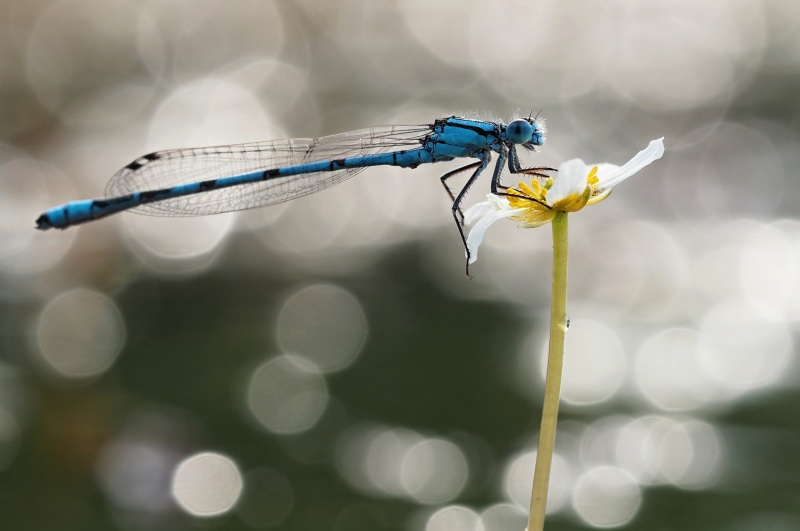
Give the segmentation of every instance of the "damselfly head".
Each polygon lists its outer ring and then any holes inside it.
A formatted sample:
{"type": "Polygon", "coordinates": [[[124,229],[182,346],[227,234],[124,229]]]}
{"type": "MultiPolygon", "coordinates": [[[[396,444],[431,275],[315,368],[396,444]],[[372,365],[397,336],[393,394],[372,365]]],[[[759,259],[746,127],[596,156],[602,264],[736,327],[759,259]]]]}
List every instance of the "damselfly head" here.
{"type": "Polygon", "coordinates": [[[524,144],[531,141],[534,130],[532,122],[526,119],[518,119],[513,121],[506,126],[506,135],[509,141],[515,144],[524,144]]]}
{"type": "Polygon", "coordinates": [[[509,141],[530,150],[534,150],[536,146],[541,146],[544,142],[544,122],[539,119],[537,114],[537,118],[525,118],[515,119],[506,126],[506,136],[509,141]]]}

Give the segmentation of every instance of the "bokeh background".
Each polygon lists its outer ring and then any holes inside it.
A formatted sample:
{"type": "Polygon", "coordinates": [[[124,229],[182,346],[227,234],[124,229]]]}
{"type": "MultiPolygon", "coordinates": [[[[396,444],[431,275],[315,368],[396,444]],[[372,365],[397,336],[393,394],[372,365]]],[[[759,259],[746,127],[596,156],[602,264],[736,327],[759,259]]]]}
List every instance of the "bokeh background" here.
{"type": "MultiPolygon", "coordinates": [[[[800,530],[800,399],[797,338],[800,315],[800,231],[796,169],[800,166],[800,4],[786,0],[609,2],[506,1],[2,0],[0,4],[0,530],[129,530],[213,529],[487,531],[524,528],[538,430],[550,278],[550,230],[518,230],[513,223],[491,227],[470,281],[463,275],[464,255],[437,177],[454,165],[370,170],[335,188],[279,207],[209,217],[158,219],[128,213],[62,232],[33,230],[39,212],[70,200],[101,196],[107,178],[149,150],[329,134],[376,125],[425,123],[455,113],[510,118],[540,110],[550,127],[546,145],[525,163],[550,166],[574,157],[622,164],[654,138],[665,136],[666,156],[616,190],[611,199],[573,216],[566,374],[547,529],[800,530]]],[[[483,200],[489,176],[473,188],[469,202],[483,200]]]]}

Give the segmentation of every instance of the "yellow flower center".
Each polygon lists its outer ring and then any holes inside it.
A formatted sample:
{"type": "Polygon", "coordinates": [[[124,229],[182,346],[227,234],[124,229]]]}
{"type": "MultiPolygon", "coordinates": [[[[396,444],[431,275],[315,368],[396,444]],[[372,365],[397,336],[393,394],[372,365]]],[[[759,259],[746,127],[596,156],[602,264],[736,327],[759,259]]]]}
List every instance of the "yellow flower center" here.
{"type": "Polygon", "coordinates": [[[605,199],[611,193],[611,189],[604,190],[596,186],[598,184],[599,180],[597,176],[598,167],[594,166],[587,177],[587,182],[591,189],[591,195],[587,203],[589,205],[595,204],[605,199]]]}
{"type": "Polygon", "coordinates": [[[518,190],[510,188],[506,190],[507,197],[510,207],[514,209],[526,209],[523,213],[511,218],[525,227],[535,227],[551,222],[557,212],[576,212],[588,205],[601,201],[611,192],[601,190],[596,187],[599,181],[597,175],[598,167],[594,166],[587,176],[587,186],[579,193],[573,193],[557,200],[551,204],[547,201],[547,194],[554,184],[554,179],[548,178],[542,183],[535,179],[529,184],[520,181],[518,190]]]}
{"type": "Polygon", "coordinates": [[[521,226],[531,228],[543,225],[550,222],[555,217],[556,213],[546,202],[546,198],[547,192],[553,183],[553,179],[549,178],[545,180],[543,185],[536,179],[532,180],[530,186],[523,182],[518,183],[519,189],[508,188],[506,191],[509,204],[513,209],[526,209],[523,213],[517,216],[514,216],[510,219],[520,222],[521,226]]]}
{"type": "Polygon", "coordinates": [[[590,172],[587,177],[587,183],[592,186],[598,183],[599,180],[597,176],[598,168],[597,166],[594,166],[590,172]]]}

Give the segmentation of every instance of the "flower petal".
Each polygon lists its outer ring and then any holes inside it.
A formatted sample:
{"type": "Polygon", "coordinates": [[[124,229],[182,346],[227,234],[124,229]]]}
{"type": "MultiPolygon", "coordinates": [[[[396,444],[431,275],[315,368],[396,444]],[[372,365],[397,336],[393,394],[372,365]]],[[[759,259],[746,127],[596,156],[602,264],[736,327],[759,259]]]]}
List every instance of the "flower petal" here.
{"type": "Polygon", "coordinates": [[[468,263],[471,264],[478,260],[478,249],[488,228],[495,222],[501,219],[523,214],[527,209],[522,208],[520,209],[498,210],[493,209],[481,218],[477,222],[470,231],[467,238],[467,246],[469,257],[468,263]]]}
{"type": "Polygon", "coordinates": [[[600,181],[608,178],[606,177],[617,171],[621,168],[619,165],[604,162],[593,165],[598,168],[597,174],[600,181]]]}
{"type": "Polygon", "coordinates": [[[656,160],[660,159],[664,152],[663,137],[649,143],[648,147],[638,153],[630,160],[625,164],[614,171],[608,171],[612,165],[603,164],[598,166],[598,188],[603,189],[612,188],[656,160]]]}
{"type": "Polygon", "coordinates": [[[573,195],[582,195],[587,185],[587,180],[590,168],[580,159],[572,159],[559,165],[558,172],[552,187],[548,190],[546,198],[549,205],[554,205],[555,203],[573,195]]]}
{"type": "Polygon", "coordinates": [[[477,203],[469,207],[464,214],[464,225],[471,225],[479,219],[495,211],[507,211],[518,207],[513,207],[506,196],[498,196],[490,193],[486,195],[487,201],[477,203]]]}
{"type": "Polygon", "coordinates": [[[608,197],[612,191],[612,189],[608,188],[596,195],[594,195],[588,200],[587,205],[593,205],[602,201],[608,197]]]}
{"type": "Polygon", "coordinates": [[[524,214],[524,216],[516,216],[512,219],[519,222],[517,227],[524,228],[536,228],[549,223],[553,220],[557,212],[556,210],[545,210],[536,212],[529,211],[524,214]]]}
{"type": "Polygon", "coordinates": [[[471,205],[464,213],[464,225],[472,225],[476,221],[481,218],[488,215],[495,210],[488,201],[484,201],[471,205]]]}

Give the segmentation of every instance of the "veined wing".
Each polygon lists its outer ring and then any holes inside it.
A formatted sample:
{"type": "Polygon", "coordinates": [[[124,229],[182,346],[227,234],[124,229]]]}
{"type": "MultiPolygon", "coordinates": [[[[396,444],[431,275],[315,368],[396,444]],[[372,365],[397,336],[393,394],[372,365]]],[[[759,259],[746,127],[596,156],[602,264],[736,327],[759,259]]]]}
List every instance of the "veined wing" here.
{"type": "MultiPolygon", "coordinates": [[[[421,147],[420,141],[432,131],[429,125],[391,126],[365,129],[311,139],[300,138],[200,148],[178,149],[157,152],[141,157],[116,173],[107,184],[105,191],[106,197],[124,196],[130,193],[171,188],[178,185],[327,160],[332,160],[421,147]]],[[[281,177],[178,197],[170,198],[136,207],[135,212],[163,216],[194,216],[260,207],[290,200],[328,188],[353,176],[366,168],[352,168],[328,172],[320,172],[281,177]]]]}

